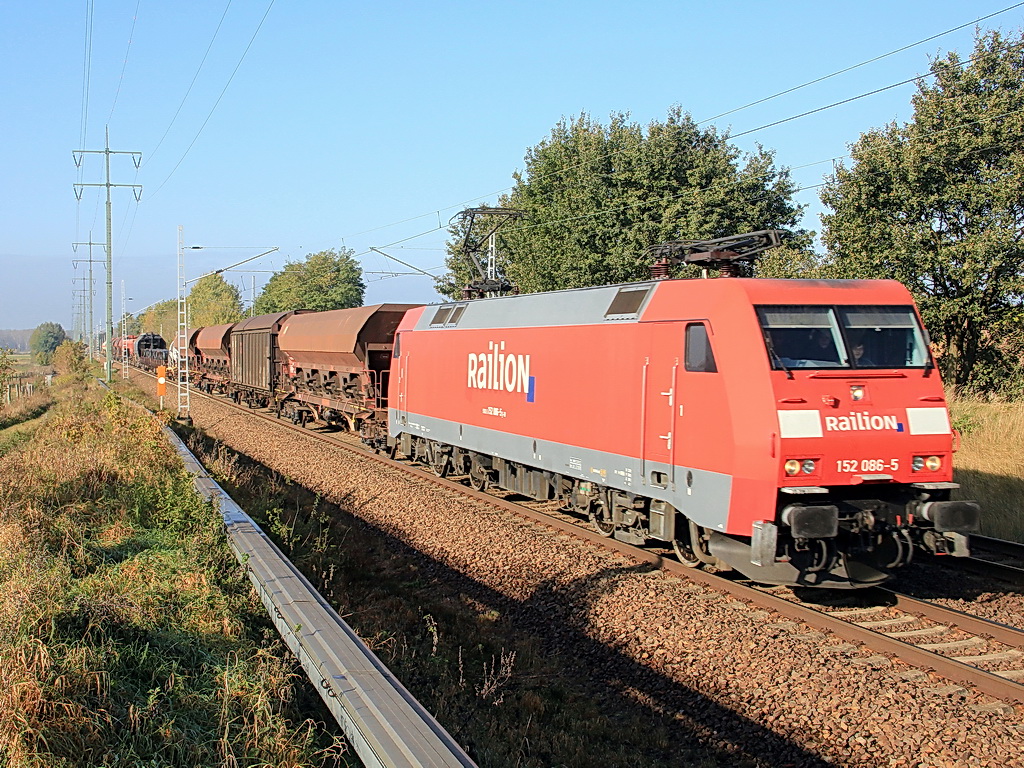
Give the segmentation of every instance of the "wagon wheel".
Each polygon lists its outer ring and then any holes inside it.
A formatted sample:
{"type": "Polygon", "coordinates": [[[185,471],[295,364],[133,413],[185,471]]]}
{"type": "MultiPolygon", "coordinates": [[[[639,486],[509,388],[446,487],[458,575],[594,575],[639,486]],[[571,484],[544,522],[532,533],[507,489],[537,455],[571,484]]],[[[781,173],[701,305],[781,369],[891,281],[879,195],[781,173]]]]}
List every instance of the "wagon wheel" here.
{"type": "Polygon", "coordinates": [[[431,452],[430,461],[430,466],[431,470],[437,477],[442,478],[446,477],[449,473],[450,467],[450,458],[447,453],[433,445],[431,452]]]}
{"type": "Polygon", "coordinates": [[[592,526],[602,537],[610,537],[614,534],[615,526],[608,506],[603,499],[597,499],[591,505],[589,511],[589,518],[592,526]]]}

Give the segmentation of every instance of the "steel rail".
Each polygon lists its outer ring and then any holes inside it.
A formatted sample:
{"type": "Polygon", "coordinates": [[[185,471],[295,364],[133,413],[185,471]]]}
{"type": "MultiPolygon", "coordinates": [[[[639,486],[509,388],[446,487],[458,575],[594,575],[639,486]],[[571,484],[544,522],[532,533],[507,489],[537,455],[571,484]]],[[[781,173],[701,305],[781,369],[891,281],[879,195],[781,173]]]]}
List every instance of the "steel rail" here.
{"type": "Polygon", "coordinates": [[[983,548],[1001,555],[1018,559],[1024,561],[1024,543],[998,539],[985,536],[971,534],[971,542],[980,544],[983,548]]]}
{"type": "MultiPolygon", "coordinates": [[[[223,398],[208,396],[215,402],[231,406],[280,426],[332,444],[388,466],[400,468],[411,474],[464,495],[507,510],[561,532],[572,535],[674,574],[768,609],[789,618],[898,658],[917,668],[929,670],[952,681],[968,685],[999,700],[1024,704],[1024,684],[909,643],[829,614],[713,573],[685,566],[677,561],[601,535],[597,532],[441,477],[428,470],[381,456],[359,444],[336,439],[280,420],[270,414],[239,406],[223,398]]],[[[928,612],[950,611],[943,620],[952,621],[954,613],[969,618],[978,631],[964,630],[983,637],[1014,637],[1013,647],[1023,647],[1024,633],[1010,627],[929,604],[928,612]]],[[[897,600],[913,600],[906,596],[897,595],[897,600]]],[[[908,612],[925,611],[918,606],[908,612]]]]}
{"type": "Polygon", "coordinates": [[[1024,587],[1024,568],[1009,564],[973,556],[963,558],[948,558],[950,567],[976,575],[995,579],[1019,587],[1024,587]]]}

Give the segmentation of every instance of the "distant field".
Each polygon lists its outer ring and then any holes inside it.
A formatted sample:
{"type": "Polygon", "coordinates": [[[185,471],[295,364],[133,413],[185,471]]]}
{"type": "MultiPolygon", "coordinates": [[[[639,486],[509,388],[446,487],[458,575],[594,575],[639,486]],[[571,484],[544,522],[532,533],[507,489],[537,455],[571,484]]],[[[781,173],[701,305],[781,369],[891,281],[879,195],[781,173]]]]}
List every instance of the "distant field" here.
{"type": "Polygon", "coordinates": [[[954,460],[955,480],[961,484],[960,497],[980,500],[982,507],[982,533],[989,536],[1024,542],[1024,448],[1024,404],[986,403],[964,400],[955,400],[950,403],[954,426],[962,433],[962,445],[954,460]]]}

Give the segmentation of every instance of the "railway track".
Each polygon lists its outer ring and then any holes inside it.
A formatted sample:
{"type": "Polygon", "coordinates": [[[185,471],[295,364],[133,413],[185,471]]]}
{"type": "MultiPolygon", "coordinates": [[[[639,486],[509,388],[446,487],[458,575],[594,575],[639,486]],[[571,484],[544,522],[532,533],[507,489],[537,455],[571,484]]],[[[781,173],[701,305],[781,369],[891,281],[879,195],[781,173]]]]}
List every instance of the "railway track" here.
{"type": "Polygon", "coordinates": [[[529,505],[467,487],[458,481],[435,476],[429,469],[380,456],[367,449],[351,434],[312,429],[278,419],[272,413],[235,404],[225,398],[194,392],[195,396],[206,397],[279,426],[317,438],[410,473],[464,495],[511,511],[554,529],[616,551],[790,619],[899,659],[916,669],[907,674],[920,676],[922,687],[928,687],[928,670],[955,684],[970,686],[1000,701],[1024,704],[1024,631],[879,587],[865,593],[844,593],[836,602],[816,606],[800,602],[789,587],[764,587],[738,581],[726,575],[686,567],[666,553],[643,549],[604,537],[571,515],[553,513],[552,505],[529,505]]]}
{"type": "Polygon", "coordinates": [[[1020,587],[1024,587],[1024,544],[996,539],[983,536],[971,535],[972,556],[968,558],[957,558],[951,565],[965,571],[997,580],[1020,587]]]}

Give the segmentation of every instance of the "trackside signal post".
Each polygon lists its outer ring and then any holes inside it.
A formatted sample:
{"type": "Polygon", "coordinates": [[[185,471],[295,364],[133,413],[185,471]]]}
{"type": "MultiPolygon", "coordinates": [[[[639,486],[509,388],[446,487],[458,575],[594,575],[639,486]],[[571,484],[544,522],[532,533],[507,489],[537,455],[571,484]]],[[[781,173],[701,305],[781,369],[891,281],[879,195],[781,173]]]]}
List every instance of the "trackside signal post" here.
{"type": "Polygon", "coordinates": [[[164,397],[166,393],[166,386],[167,366],[158,366],[156,370],[157,380],[157,385],[156,392],[160,400],[160,409],[163,410],[164,406],[164,397]]]}
{"type": "Polygon", "coordinates": [[[105,150],[82,150],[72,151],[76,167],[81,167],[84,154],[103,154],[105,158],[106,181],[102,183],[83,184],[75,183],[74,189],[76,196],[80,202],[84,186],[97,186],[106,188],[106,334],[105,379],[110,384],[112,377],[112,335],[113,327],[112,304],[112,222],[111,187],[131,187],[137,202],[140,198],[142,186],[133,184],[112,184],[110,180],[110,154],[131,154],[136,169],[140,169],[142,153],[133,151],[110,151],[109,146],[109,128],[105,133],[105,150]]]}

